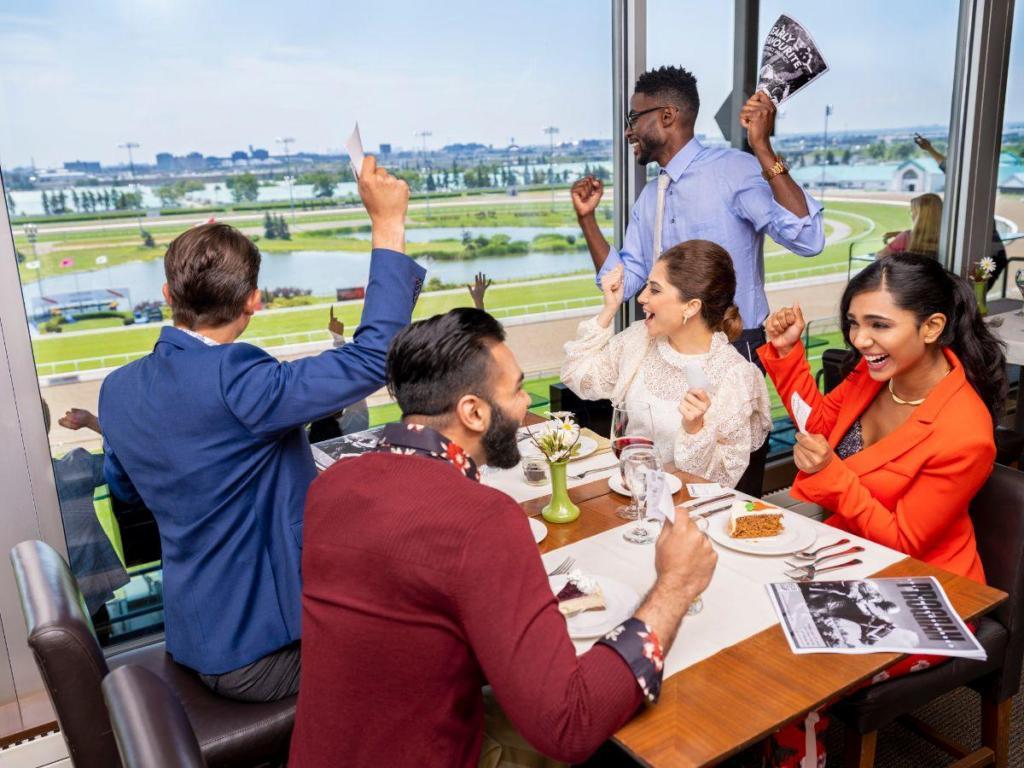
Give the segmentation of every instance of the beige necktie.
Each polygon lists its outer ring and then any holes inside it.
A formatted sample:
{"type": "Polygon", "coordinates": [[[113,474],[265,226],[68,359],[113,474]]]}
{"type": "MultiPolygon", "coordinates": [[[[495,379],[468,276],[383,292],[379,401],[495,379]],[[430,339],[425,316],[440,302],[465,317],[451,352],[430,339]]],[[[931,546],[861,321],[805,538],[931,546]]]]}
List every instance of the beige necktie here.
{"type": "Polygon", "coordinates": [[[653,248],[653,260],[657,260],[662,252],[662,239],[664,212],[666,190],[670,182],[670,178],[668,174],[661,170],[658,177],[656,214],[655,218],[653,248]]]}

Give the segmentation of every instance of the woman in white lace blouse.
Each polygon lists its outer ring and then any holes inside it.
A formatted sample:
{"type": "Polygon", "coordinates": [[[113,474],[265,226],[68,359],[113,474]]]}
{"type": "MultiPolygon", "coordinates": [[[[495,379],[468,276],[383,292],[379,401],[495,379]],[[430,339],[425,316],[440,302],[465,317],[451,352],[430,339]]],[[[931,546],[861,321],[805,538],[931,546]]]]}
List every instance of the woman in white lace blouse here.
{"type": "Polygon", "coordinates": [[[689,240],[666,251],[655,264],[638,300],[647,316],[643,323],[635,323],[619,334],[613,333],[613,320],[623,300],[624,287],[621,266],[603,279],[604,306],[598,316],[580,323],[576,339],[565,344],[567,359],[560,374],[564,383],[584,400],[610,399],[617,404],[649,403],[654,421],[654,443],[662,462],[674,461],[676,467],[732,488],[748,466],[750,453],[761,446],[771,427],[769,400],[763,374],[729,344],[743,329],[734,298],[736,279],[730,255],[718,245],[704,240],[689,240]],[[687,381],[687,363],[702,367],[711,390],[691,389],[687,381]]]}

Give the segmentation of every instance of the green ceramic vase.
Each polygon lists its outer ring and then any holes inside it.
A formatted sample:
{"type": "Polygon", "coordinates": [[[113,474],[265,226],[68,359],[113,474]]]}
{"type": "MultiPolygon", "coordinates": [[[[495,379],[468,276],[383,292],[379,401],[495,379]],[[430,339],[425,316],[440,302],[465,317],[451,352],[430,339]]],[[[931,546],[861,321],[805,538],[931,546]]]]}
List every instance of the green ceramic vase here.
{"type": "Polygon", "coordinates": [[[559,524],[574,522],[579,516],[580,510],[569,498],[567,486],[567,470],[568,460],[559,462],[549,462],[550,474],[552,489],[551,499],[548,505],[543,508],[541,513],[544,520],[550,523],[559,524]]]}
{"type": "Polygon", "coordinates": [[[979,311],[982,317],[987,315],[988,310],[986,297],[987,291],[987,281],[974,281],[974,290],[979,311]]]}

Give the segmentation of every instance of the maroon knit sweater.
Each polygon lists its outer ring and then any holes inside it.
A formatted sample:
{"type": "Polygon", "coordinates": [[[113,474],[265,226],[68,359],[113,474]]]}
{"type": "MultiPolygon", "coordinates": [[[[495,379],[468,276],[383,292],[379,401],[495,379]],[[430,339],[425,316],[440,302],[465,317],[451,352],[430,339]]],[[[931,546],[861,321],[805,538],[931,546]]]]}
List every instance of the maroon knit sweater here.
{"type": "Polygon", "coordinates": [[[534,748],[554,759],[581,762],[628,720],[642,702],[641,691],[627,663],[612,649],[601,644],[577,658],[556,604],[523,511],[509,496],[469,479],[447,463],[426,457],[373,453],[337,463],[312,484],[306,501],[303,560],[302,667],[297,715],[289,763],[291,767],[434,765],[476,767],[480,752],[483,715],[481,687],[489,682],[503,710],[534,748]]]}

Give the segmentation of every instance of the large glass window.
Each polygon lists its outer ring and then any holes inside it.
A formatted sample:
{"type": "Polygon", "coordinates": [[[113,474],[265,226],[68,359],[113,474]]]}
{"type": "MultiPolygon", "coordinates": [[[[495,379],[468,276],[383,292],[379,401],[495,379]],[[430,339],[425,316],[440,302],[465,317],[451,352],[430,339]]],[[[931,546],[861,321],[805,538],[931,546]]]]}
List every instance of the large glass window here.
{"type": "MultiPolygon", "coordinates": [[[[320,2],[283,11],[276,3],[250,2],[245,11],[167,3],[86,8],[65,4],[24,5],[5,11],[0,50],[0,156],[40,386],[52,417],[50,436],[70,549],[80,552],[87,537],[94,568],[109,576],[90,603],[101,638],[113,642],[158,629],[162,623],[159,539],[148,511],[113,500],[97,471],[102,442],[96,398],[108,372],[149,352],[169,314],[161,293],[163,252],[175,235],[211,218],[232,224],[257,241],[263,257],[260,278],[265,304],[242,338],[285,360],[320,352],[332,344],[328,328],[331,307],[349,334],[357,327],[368,266],[369,227],[341,146],[357,119],[367,149],[412,186],[407,248],[429,271],[416,316],[473,304],[468,288],[480,272],[493,282],[484,297],[486,308],[505,321],[537,408],[543,408],[577,321],[600,303],[591,263],[569,202],[568,187],[577,177],[591,172],[611,187],[611,9],[564,1],[503,5],[456,2],[438,10],[405,0],[378,9],[320,2]]],[[[398,413],[383,391],[368,398],[370,425],[395,418],[398,413]]],[[[609,193],[599,215],[611,234],[609,193]]]]}
{"type": "MultiPolygon", "coordinates": [[[[1013,33],[1004,106],[1004,119],[998,171],[995,227],[1008,259],[1007,269],[994,286],[1002,295],[1019,299],[1024,297],[1024,4],[1017,3],[1015,7],[1013,33]]],[[[998,246],[993,242],[993,251],[998,255],[998,246]]]]}

